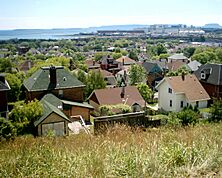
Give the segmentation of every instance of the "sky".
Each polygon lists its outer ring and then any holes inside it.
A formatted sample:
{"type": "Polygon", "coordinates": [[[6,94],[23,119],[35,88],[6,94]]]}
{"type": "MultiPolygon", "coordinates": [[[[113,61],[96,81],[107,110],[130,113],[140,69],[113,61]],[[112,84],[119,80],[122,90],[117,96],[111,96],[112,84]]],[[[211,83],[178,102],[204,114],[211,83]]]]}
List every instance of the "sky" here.
{"type": "Polygon", "coordinates": [[[183,24],[201,26],[208,23],[218,23],[222,26],[222,0],[0,0],[0,30],[13,29],[39,29],[62,28],[79,28],[109,25],[144,24],[142,25],[159,24],[183,24]]]}

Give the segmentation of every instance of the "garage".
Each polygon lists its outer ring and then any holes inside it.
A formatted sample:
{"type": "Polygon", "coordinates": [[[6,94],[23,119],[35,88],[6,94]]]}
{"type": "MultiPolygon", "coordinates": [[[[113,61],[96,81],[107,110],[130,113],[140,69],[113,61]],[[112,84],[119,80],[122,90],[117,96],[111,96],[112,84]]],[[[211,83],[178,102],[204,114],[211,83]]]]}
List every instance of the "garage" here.
{"type": "Polygon", "coordinates": [[[56,136],[61,136],[65,135],[65,122],[59,122],[55,123],[52,123],[42,124],[42,135],[45,136],[46,136],[51,133],[52,134],[56,136]]]}

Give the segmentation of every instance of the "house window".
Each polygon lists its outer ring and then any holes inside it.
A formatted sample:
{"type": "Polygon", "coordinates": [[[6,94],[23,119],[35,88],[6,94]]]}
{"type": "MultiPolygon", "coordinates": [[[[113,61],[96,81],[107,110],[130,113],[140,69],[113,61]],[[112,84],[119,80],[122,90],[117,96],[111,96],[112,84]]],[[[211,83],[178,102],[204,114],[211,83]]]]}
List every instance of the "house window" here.
{"type": "Polygon", "coordinates": [[[168,93],[172,93],[172,89],[170,88],[168,88],[168,93]]]}
{"type": "Polygon", "coordinates": [[[201,79],[206,79],[206,74],[203,72],[201,72],[201,79]]]}
{"type": "Polygon", "coordinates": [[[180,106],[182,109],[183,107],[183,101],[181,101],[180,106]]]}
{"type": "Polygon", "coordinates": [[[196,106],[199,107],[199,101],[196,101],[196,106]]]}
{"type": "Polygon", "coordinates": [[[59,97],[63,97],[63,90],[59,90],[59,97]]]}
{"type": "Polygon", "coordinates": [[[172,100],[170,100],[170,107],[172,107],[172,100]]]}

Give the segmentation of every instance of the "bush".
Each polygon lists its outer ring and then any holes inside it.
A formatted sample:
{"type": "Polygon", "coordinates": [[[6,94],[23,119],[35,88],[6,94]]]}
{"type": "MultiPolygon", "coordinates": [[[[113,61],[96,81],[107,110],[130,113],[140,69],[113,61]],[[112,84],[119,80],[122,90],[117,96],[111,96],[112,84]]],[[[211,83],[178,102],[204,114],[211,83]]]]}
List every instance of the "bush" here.
{"type": "Polygon", "coordinates": [[[103,105],[99,107],[99,111],[101,116],[109,116],[117,114],[121,114],[128,113],[132,112],[132,110],[130,106],[125,104],[118,104],[116,105],[103,105]]]}
{"type": "Polygon", "coordinates": [[[216,100],[218,101],[214,101],[214,102],[210,109],[211,117],[210,116],[210,121],[214,122],[218,122],[222,120],[222,100],[216,100]]]}
{"type": "Polygon", "coordinates": [[[7,139],[5,140],[13,139],[14,139],[14,138],[16,135],[16,129],[11,122],[7,120],[4,118],[0,118],[0,140],[7,139]]]}

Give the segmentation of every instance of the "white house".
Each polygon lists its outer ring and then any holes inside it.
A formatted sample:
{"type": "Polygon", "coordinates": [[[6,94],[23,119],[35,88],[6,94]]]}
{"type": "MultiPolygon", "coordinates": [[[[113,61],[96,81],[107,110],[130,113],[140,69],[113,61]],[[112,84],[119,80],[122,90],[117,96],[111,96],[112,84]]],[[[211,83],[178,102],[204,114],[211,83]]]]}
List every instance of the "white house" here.
{"type": "Polygon", "coordinates": [[[195,75],[186,75],[184,76],[179,76],[165,77],[156,87],[158,90],[158,101],[159,109],[166,111],[169,111],[178,112],[183,109],[183,107],[190,105],[195,106],[199,108],[206,108],[208,104],[208,100],[210,100],[210,97],[205,90],[198,80],[195,75]]]}

